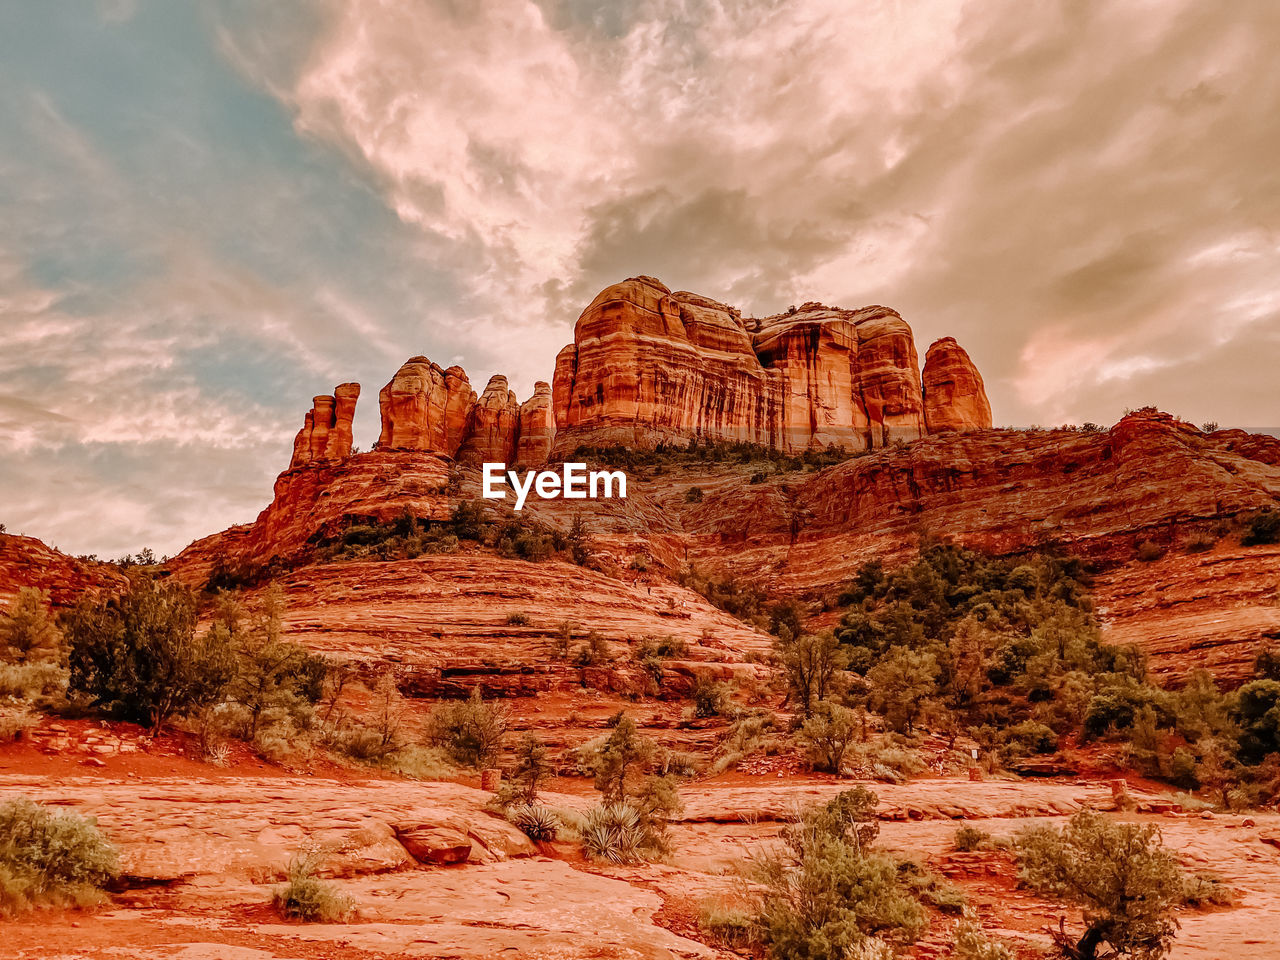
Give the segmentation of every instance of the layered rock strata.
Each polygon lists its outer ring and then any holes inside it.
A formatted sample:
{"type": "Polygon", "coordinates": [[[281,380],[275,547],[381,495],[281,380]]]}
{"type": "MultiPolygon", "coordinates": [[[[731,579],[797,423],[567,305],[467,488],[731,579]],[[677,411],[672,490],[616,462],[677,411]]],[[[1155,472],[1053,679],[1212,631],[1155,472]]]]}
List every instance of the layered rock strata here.
{"type": "MultiPolygon", "coordinates": [[[[574,341],[557,356],[553,391],[557,432],[556,453],[566,454],[579,445],[652,445],[695,438],[718,441],[743,441],[793,452],[835,444],[851,449],[876,449],[928,433],[918,358],[910,328],[897,312],[878,305],[850,311],[813,302],[772,317],[745,320],[737,309],[692,293],[674,292],[652,277],[636,277],[604,289],[586,309],[575,325],[574,341]]],[[[952,393],[961,412],[954,417],[972,429],[990,428],[990,413],[982,380],[975,376],[954,380],[952,393]]]]}

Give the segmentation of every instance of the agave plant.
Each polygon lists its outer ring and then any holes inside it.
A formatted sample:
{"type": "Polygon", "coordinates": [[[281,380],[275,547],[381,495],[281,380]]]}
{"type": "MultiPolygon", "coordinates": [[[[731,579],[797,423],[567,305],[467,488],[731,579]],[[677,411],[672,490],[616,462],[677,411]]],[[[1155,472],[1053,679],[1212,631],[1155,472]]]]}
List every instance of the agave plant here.
{"type": "Polygon", "coordinates": [[[531,839],[538,842],[555,841],[562,823],[557,813],[548,807],[538,804],[522,804],[510,808],[507,813],[508,819],[531,839]]]}
{"type": "Polygon", "coordinates": [[[645,833],[638,810],[626,803],[615,803],[597,806],[588,811],[581,833],[585,852],[594,859],[617,863],[634,863],[641,860],[640,850],[645,838],[645,833]]]}

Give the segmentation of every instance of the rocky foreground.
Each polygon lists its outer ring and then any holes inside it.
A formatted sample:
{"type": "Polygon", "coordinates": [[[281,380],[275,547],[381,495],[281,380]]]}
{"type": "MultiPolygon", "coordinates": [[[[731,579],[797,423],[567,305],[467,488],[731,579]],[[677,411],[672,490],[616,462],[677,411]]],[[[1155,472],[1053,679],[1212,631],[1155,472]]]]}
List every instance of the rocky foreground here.
{"type": "MultiPolygon", "coordinates": [[[[107,911],[51,923],[47,915],[9,922],[0,946],[0,957],[279,960],[325,957],[358,960],[377,957],[690,958],[733,956],[699,940],[695,922],[701,906],[731,898],[740,890],[743,859],[771,844],[783,819],[797,806],[824,800],[850,783],[776,781],[766,776],[732,784],[694,783],[682,789],[685,809],[672,829],[673,854],[666,863],[626,867],[589,866],[568,844],[536,845],[483,807],[488,794],[460,784],[247,775],[210,769],[208,776],[137,775],[135,757],[119,754],[87,774],[0,771],[0,797],[26,795],[97,817],[104,833],[122,849],[127,888],[107,911]],[[292,858],[303,848],[324,851],[322,874],[334,878],[358,911],[348,924],[281,923],[267,903],[292,858]]],[[[1050,783],[927,779],[900,786],[870,785],[881,795],[882,845],[915,857],[962,887],[988,931],[1035,944],[1062,911],[1014,887],[1012,862],[999,852],[956,853],[951,840],[961,821],[1002,837],[1032,822],[1057,820],[1086,804],[1105,809],[1114,806],[1109,784],[1086,780],[1050,783]]],[[[1237,891],[1234,909],[1182,912],[1174,959],[1230,957],[1257,960],[1274,956],[1271,934],[1280,922],[1280,816],[1209,816],[1181,813],[1169,799],[1137,791],[1129,818],[1153,819],[1189,871],[1213,870],[1237,891]]],[[[942,956],[949,922],[941,917],[916,956],[942,956]]],[[[593,802],[583,795],[552,793],[544,801],[571,809],[593,802]]]]}

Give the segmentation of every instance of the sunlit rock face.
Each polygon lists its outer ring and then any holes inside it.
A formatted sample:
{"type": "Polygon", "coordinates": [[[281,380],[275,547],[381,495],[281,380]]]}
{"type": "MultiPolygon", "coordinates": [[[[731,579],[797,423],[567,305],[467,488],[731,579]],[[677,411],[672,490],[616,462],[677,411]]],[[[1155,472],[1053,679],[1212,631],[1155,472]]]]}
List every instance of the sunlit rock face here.
{"type": "Polygon", "coordinates": [[[535,385],[534,395],[519,406],[518,423],[518,440],[514,461],[521,464],[538,464],[546,462],[550,455],[555,436],[555,422],[551,386],[544,381],[538,381],[535,385]]]}
{"type": "Polygon", "coordinates": [[[952,337],[946,337],[934,342],[926,354],[923,377],[924,407],[926,427],[929,433],[958,432],[988,429],[992,428],[992,413],[985,391],[983,379],[967,353],[952,337]]]}
{"type": "Polygon", "coordinates": [[[295,437],[291,468],[317,463],[338,462],[350,456],[353,443],[352,422],[360,390],[359,383],[346,383],[336,386],[334,395],[322,395],[314,398],[312,410],[305,415],[303,426],[295,437]]]}
{"type": "Polygon", "coordinates": [[[401,449],[454,454],[465,438],[468,415],[477,398],[464,371],[456,366],[444,369],[422,356],[416,356],[403,364],[389,383],[380,390],[379,399],[382,429],[378,443],[379,449],[401,449]]]}
{"type": "Polygon", "coordinates": [[[673,292],[653,277],[635,277],[604,289],[576,321],[574,341],[557,356],[553,390],[558,437],[556,453],[567,453],[577,445],[642,445],[698,439],[751,442],[793,452],[834,444],[853,449],[874,449],[926,433],[919,363],[910,326],[893,310],[878,305],[850,311],[812,302],[766,319],[743,318],[737,309],[691,292],[673,292]]]}

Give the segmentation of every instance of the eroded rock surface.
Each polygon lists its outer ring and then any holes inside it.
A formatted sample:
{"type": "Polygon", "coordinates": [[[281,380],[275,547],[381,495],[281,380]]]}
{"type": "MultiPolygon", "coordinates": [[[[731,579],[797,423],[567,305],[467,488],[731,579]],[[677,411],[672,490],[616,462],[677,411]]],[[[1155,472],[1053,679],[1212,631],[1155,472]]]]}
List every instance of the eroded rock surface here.
{"type": "Polygon", "coordinates": [[[933,342],[926,355],[922,381],[926,429],[931,434],[959,431],[985,430],[992,428],[992,414],[981,375],[965,350],[950,336],[933,342]]]}

